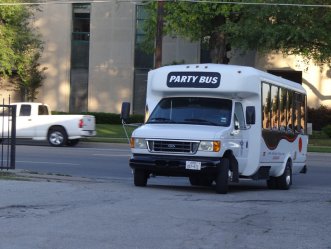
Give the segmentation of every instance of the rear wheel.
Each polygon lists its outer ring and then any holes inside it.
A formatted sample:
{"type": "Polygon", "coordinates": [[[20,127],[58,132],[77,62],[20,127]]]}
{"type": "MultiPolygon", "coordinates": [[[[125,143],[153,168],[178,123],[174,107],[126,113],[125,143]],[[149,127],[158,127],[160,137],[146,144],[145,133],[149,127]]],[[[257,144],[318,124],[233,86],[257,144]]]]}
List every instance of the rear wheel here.
{"type": "Polygon", "coordinates": [[[137,186],[143,187],[147,185],[148,174],[144,171],[143,170],[139,170],[135,169],[134,172],[134,185],[137,186]]]}
{"type": "Polygon", "coordinates": [[[216,185],[216,192],[220,194],[225,194],[228,192],[228,188],[229,170],[229,160],[226,158],[222,158],[217,170],[216,185]]]}
{"type": "Polygon", "coordinates": [[[53,146],[58,147],[65,145],[67,142],[67,135],[65,129],[61,127],[57,127],[50,129],[48,133],[48,140],[49,144],[53,146]]]}
{"type": "Polygon", "coordinates": [[[291,164],[289,160],[286,164],[286,166],[283,174],[280,176],[276,178],[277,184],[279,189],[286,190],[288,190],[292,184],[292,175],[291,164]]]}

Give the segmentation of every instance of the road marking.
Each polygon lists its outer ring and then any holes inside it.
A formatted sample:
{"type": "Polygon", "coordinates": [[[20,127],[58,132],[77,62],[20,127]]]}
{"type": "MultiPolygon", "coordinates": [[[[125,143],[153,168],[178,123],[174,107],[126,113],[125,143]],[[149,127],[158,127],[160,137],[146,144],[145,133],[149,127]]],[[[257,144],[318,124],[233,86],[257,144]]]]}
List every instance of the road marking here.
{"type": "Polygon", "coordinates": [[[130,155],[132,154],[125,154],[121,155],[115,154],[117,155],[111,154],[91,154],[94,156],[98,156],[113,157],[125,157],[123,156],[128,157],[132,156],[130,155]]]}
{"type": "Polygon", "coordinates": [[[64,165],[79,165],[81,164],[73,163],[66,163],[52,162],[48,162],[32,161],[15,161],[18,163],[27,163],[42,164],[49,164],[64,165]]]}

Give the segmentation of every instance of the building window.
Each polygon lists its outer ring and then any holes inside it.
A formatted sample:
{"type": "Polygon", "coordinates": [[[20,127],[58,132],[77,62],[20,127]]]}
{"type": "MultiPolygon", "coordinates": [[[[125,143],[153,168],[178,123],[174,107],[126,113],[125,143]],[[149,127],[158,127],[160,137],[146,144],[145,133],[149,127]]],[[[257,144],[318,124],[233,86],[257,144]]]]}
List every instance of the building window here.
{"type": "Polygon", "coordinates": [[[88,68],[89,58],[89,52],[90,30],[90,4],[73,4],[73,9],[72,32],[72,55],[71,68],[88,68]]]}
{"type": "Polygon", "coordinates": [[[146,34],[144,30],[144,23],[148,16],[148,14],[145,9],[145,6],[140,5],[136,5],[136,17],[135,38],[135,68],[144,69],[148,69],[153,68],[154,60],[154,56],[153,51],[149,52],[147,52],[142,48],[142,44],[145,38],[146,34]]]}
{"type": "Polygon", "coordinates": [[[133,113],[138,114],[144,114],[145,110],[145,102],[147,83],[147,75],[149,70],[154,67],[154,54],[152,50],[149,54],[142,48],[142,44],[146,35],[144,28],[144,23],[148,16],[145,6],[141,5],[136,5],[136,15],[135,38],[135,43],[134,66],[134,77],[133,100],[133,113]]]}
{"type": "Polygon", "coordinates": [[[70,90],[69,111],[73,113],[85,112],[88,111],[88,85],[89,63],[90,34],[90,20],[91,4],[72,4],[72,23],[71,56],[70,86],[70,90]]]}

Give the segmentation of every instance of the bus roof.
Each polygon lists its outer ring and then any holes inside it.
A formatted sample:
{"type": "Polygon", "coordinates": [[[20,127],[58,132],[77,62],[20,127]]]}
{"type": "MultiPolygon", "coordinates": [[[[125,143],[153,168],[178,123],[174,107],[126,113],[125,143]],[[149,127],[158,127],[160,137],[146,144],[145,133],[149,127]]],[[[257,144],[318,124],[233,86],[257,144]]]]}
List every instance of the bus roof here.
{"type": "MultiPolygon", "coordinates": [[[[172,91],[168,88],[159,84],[160,78],[163,81],[168,78],[170,73],[174,73],[173,79],[178,82],[183,81],[189,77],[193,77],[188,74],[197,72],[209,74],[215,73],[219,73],[221,83],[219,87],[215,85],[213,91],[234,91],[253,92],[259,91],[254,85],[252,81],[256,83],[265,82],[271,83],[283,87],[305,94],[307,93],[301,84],[300,84],[266,72],[256,69],[252,67],[220,64],[185,64],[181,65],[177,65],[165,66],[151,71],[149,75],[157,77],[157,79],[152,79],[157,82],[157,86],[151,87],[156,91],[172,91]],[[236,90],[233,82],[238,81],[238,87],[236,90]]],[[[200,93],[210,91],[210,89],[204,89],[204,87],[199,88],[200,93]]],[[[176,87],[176,91],[181,91],[179,92],[187,91],[187,88],[183,89],[176,87]]],[[[195,86],[191,86],[191,88],[195,88],[195,86]]],[[[190,90],[194,92],[194,89],[190,90]]]]}

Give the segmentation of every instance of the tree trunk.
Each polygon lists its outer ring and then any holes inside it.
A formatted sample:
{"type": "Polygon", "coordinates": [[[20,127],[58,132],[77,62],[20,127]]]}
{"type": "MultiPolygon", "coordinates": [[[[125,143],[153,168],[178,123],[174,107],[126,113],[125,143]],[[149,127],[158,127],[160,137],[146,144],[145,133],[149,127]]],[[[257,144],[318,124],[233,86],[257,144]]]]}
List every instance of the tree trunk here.
{"type": "Polygon", "coordinates": [[[229,60],[227,56],[227,47],[226,38],[224,32],[214,32],[211,36],[209,41],[210,55],[212,62],[212,63],[223,64],[228,64],[229,60]]]}

